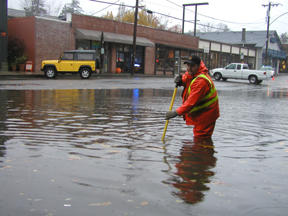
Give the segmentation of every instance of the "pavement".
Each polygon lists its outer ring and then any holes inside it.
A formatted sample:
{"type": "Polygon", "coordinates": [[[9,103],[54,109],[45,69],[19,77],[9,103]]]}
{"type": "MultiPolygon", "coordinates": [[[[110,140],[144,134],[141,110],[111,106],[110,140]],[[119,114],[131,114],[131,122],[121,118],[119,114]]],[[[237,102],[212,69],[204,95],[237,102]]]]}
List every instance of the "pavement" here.
{"type": "MultiPolygon", "coordinates": [[[[0,80],[9,79],[38,79],[45,78],[43,72],[33,72],[7,71],[0,71],[0,80]]],[[[111,74],[113,73],[99,74],[93,73],[90,78],[90,79],[97,78],[128,78],[132,76],[129,74],[111,74]]],[[[78,73],[73,73],[75,74],[58,74],[57,77],[59,79],[79,79],[79,77],[78,73]]],[[[135,74],[134,77],[173,77],[170,75],[153,75],[139,74],[135,74]]]]}

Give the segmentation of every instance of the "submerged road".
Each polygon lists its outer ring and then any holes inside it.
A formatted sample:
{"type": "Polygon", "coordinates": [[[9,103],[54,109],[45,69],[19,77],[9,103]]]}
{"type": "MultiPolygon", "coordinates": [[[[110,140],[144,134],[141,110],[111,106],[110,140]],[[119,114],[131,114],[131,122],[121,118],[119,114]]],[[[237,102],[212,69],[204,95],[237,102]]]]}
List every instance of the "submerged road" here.
{"type": "MultiPolygon", "coordinates": [[[[0,216],[56,216],[103,215],[144,216],[148,215],[179,216],[227,216],[256,216],[287,215],[288,193],[287,183],[288,173],[288,102],[288,76],[281,76],[273,80],[266,81],[261,85],[251,85],[244,81],[215,82],[219,95],[221,116],[217,122],[213,139],[214,147],[192,142],[192,128],[185,125],[181,118],[171,120],[168,128],[166,143],[161,142],[162,131],[165,123],[164,116],[168,108],[173,91],[173,80],[166,78],[96,79],[87,80],[71,79],[0,80],[0,216]]],[[[174,107],[181,105],[180,90],[174,107]]]]}

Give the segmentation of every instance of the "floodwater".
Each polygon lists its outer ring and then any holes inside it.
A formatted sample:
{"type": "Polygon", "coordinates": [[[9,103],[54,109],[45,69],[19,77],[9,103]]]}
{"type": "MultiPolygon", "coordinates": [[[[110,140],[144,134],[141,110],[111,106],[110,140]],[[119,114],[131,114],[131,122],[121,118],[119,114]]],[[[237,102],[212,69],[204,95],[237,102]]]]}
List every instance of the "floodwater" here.
{"type": "MultiPolygon", "coordinates": [[[[239,83],[222,83],[215,83],[219,91],[221,118],[218,120],[213,138],[214,148],[208,143],[193,143],[192,128],[185,126],[181,118],[170,120],[165,145],[160,141],[164,124],[164,113],[168,108],[173,89],[130,89],[36,90],[0,90],[0,97],[0,186],[0,216],[7,216],[65,216],[116,215],[131,216],[153,215],[178,216],[191,215],[195,216],[236,215],[255,216],[287,215],[288,207],[288,140],[287,136],[288,126],[288,91],[285,85],[280,86],[267,84],[256,86],[239,83]]],[[[181,104],[179,96],[174,106],[181,104]]]]}

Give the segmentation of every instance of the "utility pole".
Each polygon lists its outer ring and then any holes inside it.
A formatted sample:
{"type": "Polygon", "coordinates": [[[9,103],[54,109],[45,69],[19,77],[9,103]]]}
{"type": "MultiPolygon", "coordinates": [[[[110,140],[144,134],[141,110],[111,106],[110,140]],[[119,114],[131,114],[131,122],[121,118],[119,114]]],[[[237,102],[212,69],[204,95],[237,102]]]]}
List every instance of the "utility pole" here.
{"type": "Polygon", "coordinates": [[[0,3],[0,71],[6,71],[8,70],[7,59],[8,52],[7,48],[8,40],[8,35],[7,30],[8,32],[7,23],[7,0],[1,0],[0,3]]]}
{"type": "Polygon", "coordinates": [[[184,30],[185,20],[185,7],[187,6],[183,5],[183,12],[182,25],[182,34],[184,34],[184,30]]]}
{"type": "Polygon", "coordinates": [[[133,65],[135,65],[136,49],[136,44],[137,30],[138,14],[139,0],[136,0],[135,12],[134,16],[135,14],[134,20],[134,24],[133,41],[133,48],[132,61],[131,74],[133,77],[135,70],[135,66],[133,65]]]}
{"type": "Polygon", "coordinates": [[[196,37],[196,33],[197,19],[197,12],[198,6],[204,5],[208,5],[210,3],[206,2],[203,2],[205,3],[197,3],[187,4],[183,4],[183,13],[182,28],[182,34],[184,34],[184,30],[185,14],[185,8],[188,6],[195,6],[195,11],[194,26],[194,37],[196,37]]]}
{"type": "Polygon", "coordinates": [[[277,3],[273,3],[269,2],[269,4],[265,5],[266,4],[261,5],[264,7],[268,7],[267,12],[267,24],[266,39],[265,57],[265,64],[268,65],[268,54],[269,40],[269,36],[270,20],[270,15],[271,7],[272,7],[280,5],[277,3]]]}

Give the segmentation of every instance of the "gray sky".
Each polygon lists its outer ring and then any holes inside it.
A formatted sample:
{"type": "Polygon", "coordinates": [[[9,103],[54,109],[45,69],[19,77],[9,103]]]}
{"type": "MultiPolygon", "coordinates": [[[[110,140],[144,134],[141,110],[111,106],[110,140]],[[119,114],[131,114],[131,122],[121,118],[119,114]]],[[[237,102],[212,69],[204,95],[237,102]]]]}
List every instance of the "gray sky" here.
{"type": "MultiPolygon", "coordinates": [[[[244,27],[248,30],[266,30],[266,24],[265,17],[267,8],[262,7],[262,4],[267,4],[269,0],[208,0],[204,1],[186,0],[169,0],[160,0],[156,1],[150,0],[140,0],[141,5],[145,5],[150,10],[166,14],[177,17],[182,18],[182,8],[175,5],[176,4],[181,5],[186,3],[205,2],[209,2],[209,6],[202,6],[198,7],[198,17],[199,23],[205,24],[210,23],[217,25],[219,23],[227,24],[230,29],[235,31],[239,31],[244,27]],[[201,14],[212,17],[215,19],[212,19],[201,15],[201,14]]],[[[89,0],[80,0],[80,3],[86,14],[92,14],[106,7],[106,4],[92,2],[89,0]]],[[[276,0],[272,3],[280,3],[281,5],[277,7],[273,7],[271,11],[271,22],[280,15],[288,11],[288,0],[276,0]]],[[[277,30],[278,34],[288,32],[288,14],[280,18],[271,25],[271,30],[277,30]]],[[[72,0],[46,0],[46,1],[53,11],[72,0]]],[[[21,9],[21,3],[25,0],[8,0],[8,7],[12,8],[21,9]]],[[[194,10],[192,6],[186,12],[186,20],[194,20],[194,10]]],[[[108,11],[117,12],[118,6],[113,6],[102,12],[95,14],[97,16],[102,16],[108,11]]],[[[128,5],[135,5],[135,0],[121,0],[118,2],[123,2],[128,5]]],[[[181,21],[177,21],[168,18],[169,25],[181,24],[181,21]]],[[[193,30],[193,24],[185,23],[185,31],[193,30]]],[[[115,2],[118,0],[103,0],[110,2],[115,2]]]]}

